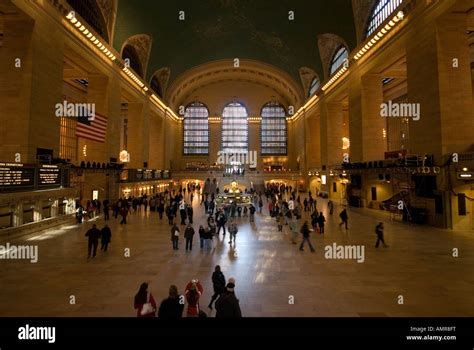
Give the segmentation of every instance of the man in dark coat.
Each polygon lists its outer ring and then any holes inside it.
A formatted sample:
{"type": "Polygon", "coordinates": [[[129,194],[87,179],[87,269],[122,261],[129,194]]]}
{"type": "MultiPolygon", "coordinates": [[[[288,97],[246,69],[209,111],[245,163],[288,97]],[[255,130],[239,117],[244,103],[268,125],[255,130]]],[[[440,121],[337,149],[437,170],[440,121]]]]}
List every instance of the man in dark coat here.
{"type": "Polygon", "coordinates": [[[216,318],[238,318],[242,317],[239,301],[236,297],[234,292],[235,286],[235,279],[231,278],[228,283],[226,287],[226,292],[222,293],[216,303],[216,318]]]}
{"type": "Polygon", "coordinates": [[[213,307],[213,304],[225,290],[226,285],[225,278],[224,274],[221,271],[220,265],[216,265],[215,270],[212,276],[212,278],[214,293],[208,306],[212,311],[213,307]]]}
{"type": "Polygon", "coordinates": [[[91,256],[91,252],[93,253],[92,257],[95,258],[98,245],[99,238],[101,234],[101,233],[97,228],[95,224],[94,224],[92,228],[88,230],[85,236],[88,237],[88,258],[90,258],[91,256]]]}
{"type": "Polygon", "coordinates": [[[105,253],[107,251],[108,245],[111,241],[111,231],[107,224],[106,223],[103,229],[102,227],[101,234],[101,251],[102,249],[105,253]]]}
{"type": "Polygon", "coordinates": [[[192,250],[193,237],[195,233],[195,231],[191,224],[192,223],[188,223],[184,233],[184,236],[186,240],[186,251],[191,250],[192,250]]]}
{"type": "Polygon", "coordinates": [[[181,318],[183,313],[184,305],[184,297],[180,296],[178,293],[177,287],[175,285],[171,285],[169,289],[169,297],[163,300],[159,308],[158,314],[158,318],[173,319],[181,318]]]}

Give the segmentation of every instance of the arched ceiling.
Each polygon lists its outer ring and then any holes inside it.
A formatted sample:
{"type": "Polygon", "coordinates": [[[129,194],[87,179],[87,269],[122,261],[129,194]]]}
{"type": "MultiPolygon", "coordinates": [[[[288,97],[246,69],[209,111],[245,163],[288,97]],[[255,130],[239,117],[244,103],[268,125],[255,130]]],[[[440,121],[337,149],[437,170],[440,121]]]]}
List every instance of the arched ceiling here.
{"type": "Polygon", "coordinates": [[[219,60],[197,66],[181,74],[172,84],[167,92],[166,100],[170,103],[171,108],[174,110],[190,98],[208,86],[228,82],[244,82],[252,85],[256,85],[272,91],[273,96],[278,97],[278,100],[287,106],[293,106],[298,109],[302,104],[304,100],[304,95],[302,87],[296,83],[292,77],[287,73],[276,67],[260,62],[252,60],[240,60],[240,68],[233,68],[233,60],[219,60]]]}
{"type": "Polygon", "coordinates": [[[202,0],[173,0],[161,1],[139,0],[119,0],[114,39],[114,47],[119,50],[124,42],[133,35],[145,33],[153,36],[153,44],[148,69],[148,82],[152,73],[163,67],[169,67],[171,71],[170,84],[185,71],[202,64],[216,60],[238,58],[256,60],[276,66],[291,75],[296,82],[301,85],[299,71],[300,67],[307,67],[324,76],[317,45],[318,34],[333,33],[344,39],[352,50],[356,44],[356,37],[351,0],[202,0]],[[179,11],[185,11],[185,21],[179,21],[179,11]],[[289,11],[294,11],[294,21],[288,20],[289,11]]]}

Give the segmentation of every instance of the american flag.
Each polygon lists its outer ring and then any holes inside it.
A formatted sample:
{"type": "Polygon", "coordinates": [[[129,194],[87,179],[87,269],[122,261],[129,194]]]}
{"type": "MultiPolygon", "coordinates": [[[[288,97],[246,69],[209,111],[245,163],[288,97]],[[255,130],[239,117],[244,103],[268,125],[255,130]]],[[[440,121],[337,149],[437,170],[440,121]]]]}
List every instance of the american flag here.
{"type": "Polygon", "coordinates": [[[83,117],[78,118],[77,126],[76,131],[76,136],[95,141],[103,143],[105,142],[106,133],[107,129],[107,118],[95,112],[95,117],[89,118],[86,117],[82,118],[83,117]]]}

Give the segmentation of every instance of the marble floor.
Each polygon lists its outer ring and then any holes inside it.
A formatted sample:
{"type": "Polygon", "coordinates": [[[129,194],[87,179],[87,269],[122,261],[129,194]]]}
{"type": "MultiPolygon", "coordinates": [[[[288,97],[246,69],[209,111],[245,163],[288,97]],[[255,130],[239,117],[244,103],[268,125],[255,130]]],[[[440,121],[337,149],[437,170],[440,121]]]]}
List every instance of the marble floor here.
{"type": "MultiPolygon", "coordinates": [[[[311,253],[307,247],[303,253],[291,244],[288,226],[279,234],[275,221],[270,218],[266,210],[257,216],[255,224],[250,224],[246,218],[239,219],[239,230],[236,246],[231,245],[221,235],[212,252],[200,252],[198,238],[192,252],[185,252],[184,239],[180,239],[180,250],[173,252],[170,240],[170,230],[166,219],[160,221],[156,213],[130,215],[129,224],[121,226],[118,220],[111,218],[112,242],[107,253],[99,252],[95,259],[87,260],[87,239],[83,236],[92,223],[86,223],[40,233],[25,240],[9,243],[16,244],[38,245],[40,260],[35,264],[22,260],[0,260],[0,316],[136,316],[132,300],[142,282],[149,281],[151,291],[157,300],[165,299],[170,284],[176,284],[181,293],[189,280],[196,278],[203,283],[204,293],[201,305],[207,305],[212,295],[211,275],[215,265],[219,263],[227,279],[233,276],[236,280],[236,294],[240,301],[243,315],[248,317],[323,316],[474,316],[474,232],[455,232],[385,221],[385,237],[390,248],[374,249],[375,237],[374,228],[379,219],[358,211],[349,211],[349,231],[340,227],[337,207],[333,217],[326,212],[327,221],[325,236],[314,234],[312,240],[317,252],[311,253]],[[365,247],[365,259],[363,264],[351,259],[325,259],[325,246],[340,245],[359,245],[365,247]],[[453,248],[459,249],[459,257],[453,257],[453,248]],[[125,255],[127,248],[131,256],[125,255]]],[[[195,228],[205,221],[203,210],[195,200],[195,228]]],[[[326,211],[326,203],[319,199],[318,206],[320,210],[326,211]]],[[[96,223],[101,227],[104,220],[98,219],[96,223]]]]}

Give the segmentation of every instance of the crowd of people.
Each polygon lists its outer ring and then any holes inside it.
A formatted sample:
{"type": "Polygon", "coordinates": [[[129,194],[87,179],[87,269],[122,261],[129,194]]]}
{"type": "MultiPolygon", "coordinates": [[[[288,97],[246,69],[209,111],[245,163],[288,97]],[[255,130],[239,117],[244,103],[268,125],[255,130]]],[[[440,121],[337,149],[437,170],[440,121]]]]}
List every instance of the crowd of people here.
{"type": "MultiPolygon", "coordinates": [[[[134,307],[137,311],[137,317],[158,317],[168,319],[174,319],[183,317],[183,313],[186,307],[185,317],[208,317],[208,315],[201,306],[204,294],[204,288],[201,282],[197,279],[190,280],[184,289],[184,294],[180,295],[176,285],[170,285],[168,296],[162,300],[159,306],[149,289],[149,284],[145,282],[141,284],[139,290],[135,296],[134,301],[134,307]]],[[[229,278],[228,283],[218,264],[212,274],[213,294],[207,307],[212,311],[215,306],[216,311],[215,318],[241,318],[242,314],[239,302],[235,294],[235,290],[236,282],[235,278],[229,278]]]]}
{"type": "MultiPolygon", "coordinates": [[[[108,200],[88,202],[87,207],[99,214],[102,207],[105,222],[104,228],[98,229],[95,223],[86,233],[88,240],[88,259],[96,257],[99,241],[101,241],[101,251],[106,252],[111,241],[112,233],[107,223],[111,210],[114,218],[121,216],[121,224],[127,224],[127,216],[142,212],[158,212],[158,220],[162,220],[166,214],[170,227],[172,250],[179,250],[181,238],[185,241],[185,252],[192,252],[195,235],[199,234],[199,248],[203,251],[210,251],[216,247],[222,230],[223,243],[228,232],[229,244],[235,244],[239,230],[237,225],[247,221],[254,226],[257,211],[263,214],[263,194],[268,205],[268,215],[276,221],[276,232],[284,232],[284,227],[288,225],[292,245],[299,245],[299,250],[304,251],[306,244],[313,253],[317,250],[311,240],[312,233],[325,234],[326,218],[323,211],[319,211],[317,201],[310,192],[302,199],[291,187],[274,185],[268,185],[264,193],[250,192],[252,199],[249,205],[240,205],[234,203],[217,207],[214,194],[201,194],[195,186],[156,195],[149,198],[145,195],[138,197],[122,198],[111,204],[108,200]],[[197,199],[197,203],[204,209],[205,223],[194,226],[193,202],[197,199]],[[309,216],[310,220],[303,219],[303,214],[309,216]]],[[[155,316],[167,318],[182,317],[186,303],[186,317],[205,317],[207,313],[199,307],[205,289],[199,280],[192,280],[185,287],[184,294],[180,295],[175,285],[170,285],[168,297],[158,306],[153,296],[148,290],[148,283],[143,283],[134,299],[138,317],[148,317],[155,316]]],[[[216,266],[212,279],[214,292],[207,307],[212,311],[215,303],[216,317],[241,317],[239,302],[234,293],[235,279],[231,278],[227,283],[220,267],[216,266]]],[[[376,248],[381,244],[386,248],[383,232],[384,228],[382,222],[374,229],[377,237],[376,248]]],[[[348,230],[348,212],[343,208],[339,215],[341,226],[348,230]]],[[[327,203],[327,212],[332,216],[334,212],[334,204],[330,199],[327,203]]],[[[202,222],[201,209],[198,221],[202,222]]]]}

